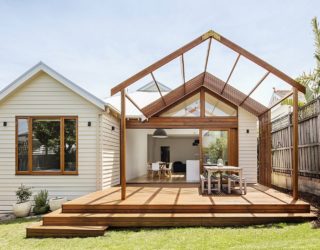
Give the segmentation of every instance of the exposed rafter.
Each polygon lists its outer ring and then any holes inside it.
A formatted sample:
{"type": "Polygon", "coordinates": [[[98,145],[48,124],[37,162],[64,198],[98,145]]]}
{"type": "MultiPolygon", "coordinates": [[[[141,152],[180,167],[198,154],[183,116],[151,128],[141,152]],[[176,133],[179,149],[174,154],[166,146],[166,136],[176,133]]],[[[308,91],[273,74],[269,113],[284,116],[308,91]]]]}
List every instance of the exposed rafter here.
{"type": "Polygon", "coordinates": [[[180,58],[180,65],[182,78],[184,86],[184,92],[185,90],[185,82],[186,84],[185,71],[184,57],[183,53],[180,58]]]}
{"type": "Polygon", "coordinates": [[[158,84],[154,76],[153,72],[150,73],[157,88],[162,100],[165,105],[166,105],[166,103],[164,99],[158,84]]]}
{"type": "Polygon", "coordinates": [[[199,37],[175,51],[161,59],[129,78],[118,85],[111,89],[111,95],[113,95],[117,93],[122,89],[127,87],[133,83],[137,81],[147,75],[164,65],[195,47],[203,42],[210,37],[204,38],[203,36],[199,36],[199,37]]]}
{"type": "Polygon", "coordinates": [[[209,40],[207,52],[206,57],[204,71],[205,73],[207,70],[207,69],[210,53],[212,40],[211,37],[209,40]]]}
{"type": "Polygon", "coordinates": [[[223,87],[221,91],[221,94],[223,94],[223,92],[231,77],[234,71],[239,60],[241,55],[239,53],[238,55],[229,74],[224,86],[223,87]]]}
{"type": "Polygon", "coordinates": [[[271,65],[265,61],[246,50],[228,39],[217,33],[211,30],[204,35],[203,34],[203,39],[208,39],[208,37],[211,37],[226,46],[245,57],[256,64],[270,72],[284,81],[295,87],[300,91],[304,93],[305,93],[305,87],[281,71],[271,65]]]}
{"type": "Polygon", "coordinates": [[[251,95],[258,87],[267,77],[270,73],[271,72],[267,72],[259,81],[249,93],[243,100],[240,104],[239,106],[241,106],[247,99],[247,98],[251,96],[251,95]]]}
{"type": "MultiPolygon", "coordinates": [[[[266,62],[217,33],[213,31],[208,31],[208,32],[199,37],[165,57],[129,78],[113,88],[112,87],[111,94],[113,95],[127,87],[150,73],[160,93],[162,102],[161,106],[167,106],[167,100],[170,100],[170,93],[164,97],[163,96],[156,80],[153,74],[154,71],[178,57],[181,56],[181,61],[182,75],[184,83],[181,89],[183,94],[188,94],[188,87],[186,87],[184,61],[183,54],[209,39],[208,48],[205,65],[205,71],[203,76],[206,77],[211,44],[213,39],[214,39],[227,47],[238,53],[238,55],[226,82],[220,80],[214,79],[215,84],[219,82],[218,86],[213,86],[213,88],[216,93],[216,88],[220,89],[218,94],[228,99],[231,98],[234,103],[239,106],[240,105],[258,116],[267,109],[266,107],[253,100],[250,96],[252,93],[260,84],[264,79],[255,86],[248,96],[244,95],[243,93],[229,85],[228,83],[241,56],[245,57],[254,63],[267,70],[267,75],[271,73],[289,84],[293,87],[302,92],[305,93],[305,87],[303,86],[287,75],[266,62]],[[219,85],[223,82],[223,86],[219,85]]],[[[153,109],[157,106],[148,105],[148,108],[153,109]]],[[[154,114],[155,110],[152,113],[144,112],[147,114],[154,114]]],[[[140,110],[146,111],[147,109],[144,108],[140,110]]],[[[204,84],[204,77],[202,83],[204,84]]],[[[207,84],[210,88],[212,86],[207,84]]]]}

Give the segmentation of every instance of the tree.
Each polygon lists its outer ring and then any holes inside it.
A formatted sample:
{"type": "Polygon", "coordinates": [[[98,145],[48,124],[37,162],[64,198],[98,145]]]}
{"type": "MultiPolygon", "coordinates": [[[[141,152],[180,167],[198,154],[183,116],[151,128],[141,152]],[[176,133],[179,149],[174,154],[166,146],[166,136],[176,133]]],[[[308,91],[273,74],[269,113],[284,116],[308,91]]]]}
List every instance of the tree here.
{"type": "Polygon", "coordinates": [[[209,157],[212,162],[215,161],[216,161],[221,158],[223,159],[223,154],[226,150],[227,146],[227,143],[226,138],[222,137],[216,139],[215,144],[214,142],[210,143],[209,148],[208,146],[208,151],[209,157]]]}
{"type": "Polygon", "coordinates": [[[315,48],[314,57],[316,61],[316,65],[314,69],[310,72],[308,73],[304,72],[302,75],[297,78],[298,83],[299,82],[306,87],[306,95],[305,95],[307,102],[308,102],[318,97],[319,97],[320,93],[320,33],[319,24],[317,20],[317,17],[314,17],[311,22],[312,24],[314,36],[314,44],[315,48]]]}

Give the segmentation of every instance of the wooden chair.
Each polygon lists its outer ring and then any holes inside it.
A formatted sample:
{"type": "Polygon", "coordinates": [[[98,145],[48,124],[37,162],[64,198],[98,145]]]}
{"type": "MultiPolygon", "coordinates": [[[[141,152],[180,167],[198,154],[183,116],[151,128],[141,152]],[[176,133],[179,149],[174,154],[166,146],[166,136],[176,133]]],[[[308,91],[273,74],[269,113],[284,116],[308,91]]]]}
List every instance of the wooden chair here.
{"type": "Polygon", "coordinates": [[[169,167],[165,166],[162,170],[163,170],[165,174],[169,174],[170,179],[172,176],[172,170],[173,164],[171,161],[168,166],[169,167]]]}
{"type": "Polygon", "coordinates": [[[147,175],[149,178],[150,174],[152,174],[152,163],[148,162],[147,163],[147,175]]]}
{"type": "Polygon", "coordinates": [[[160,163],[158,162],[154,163],[152,163],[152,167],[151,165],[152,171],[152,178],[154,177],[154,173],[157,173],[159,177],[159,180],[161,176],[161,172],[160,163]]]}
{"type": "MultiPolygon", "coordinates": [[[[221,183],[220,178],[215,176],[211,176],[211,190],[217,190],[219,193],[221,190],[221,183]],[[214,185],[217,184],[217,188],[214,188],[214,185]]],[[[206,191],[208,190],[208,177],[203,175],[200,175],[201,187],[201,192],[202,194],[206,191]]]]}
{"type": "MultiPolygon", "coordinates": [[[[226,179],[227,177],[228,183],[228,192],[230,195],[232,188],[233,190],[235,186],[240,183],[240,178],[239,176],[235,174],[230,174],[232,175],[225,175],[226,179]]],[[[246,179],[244,177],[242,178],[243,188],[244,194],[248,193],[247,192],[247,188],[246,179]]],[[[242,194],[242,189],[241,192],[242,194]]]]}

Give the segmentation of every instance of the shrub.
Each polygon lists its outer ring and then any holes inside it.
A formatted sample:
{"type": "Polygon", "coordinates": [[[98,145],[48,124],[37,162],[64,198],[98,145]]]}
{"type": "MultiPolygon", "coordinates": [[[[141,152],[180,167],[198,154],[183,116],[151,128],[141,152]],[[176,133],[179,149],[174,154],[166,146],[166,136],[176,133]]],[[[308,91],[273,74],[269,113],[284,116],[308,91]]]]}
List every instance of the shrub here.
{"type": "Polygon", "coordinates": [[[23,203],[29,201],[29,200],[32,195],[31,187],[26,187],[25,185],[21,184],[21,185],[16,192],[17,202],[18,203],[23,203]]]}
{"type": "Polygon", "coordinates": [[[33,212],[36,214],[43,214],[48,212],[49,211],[48,198],[48,191],[46,190],[41,190],[34,198],[35,204],[35,208],[34,206],[33,212]]]}

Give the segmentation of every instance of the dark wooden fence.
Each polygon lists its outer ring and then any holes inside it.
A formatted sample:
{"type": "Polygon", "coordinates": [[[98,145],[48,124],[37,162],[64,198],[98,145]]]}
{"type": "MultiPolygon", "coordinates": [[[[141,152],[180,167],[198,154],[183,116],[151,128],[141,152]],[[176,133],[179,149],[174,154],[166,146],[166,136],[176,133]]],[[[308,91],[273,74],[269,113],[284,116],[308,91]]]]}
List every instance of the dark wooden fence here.
{"type": "MultiPolygon", "coordinates": [[[[320,132],[319,134],[320,126],[320,97],[307,104],[299,108],[299,175],[309,177],[320,178],[320,132]]],[[[282,173],[291,174],[291,164],[292,142],[292,114],[288,114],[272,122],[271,130],[272,138],[272,171],[282,173]]]]}

